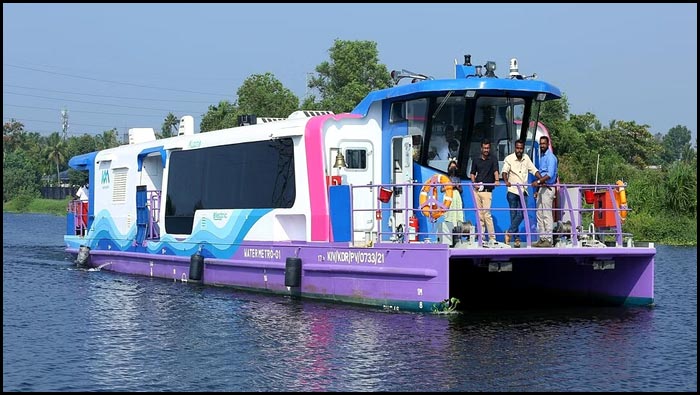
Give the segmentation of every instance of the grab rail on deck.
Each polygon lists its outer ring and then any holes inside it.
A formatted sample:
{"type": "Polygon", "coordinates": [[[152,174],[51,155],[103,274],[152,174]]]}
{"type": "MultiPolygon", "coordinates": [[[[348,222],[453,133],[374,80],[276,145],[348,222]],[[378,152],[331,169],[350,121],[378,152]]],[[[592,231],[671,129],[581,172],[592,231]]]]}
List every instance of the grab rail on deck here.
{"type": "Polygon", "coordinates": [[[160,230],[159,221],[161,205],[161,190],[147,190],[147,205],[150,213],[149,218],[148,227],[148,231],[146,236],[146,240],[160,240],[160,230]]]}
{"type": "MultiPolygon", "coordinates": [[[[571,247],[610,246],[623,247],[627,240],[627,246],[632,246],[632,234],[623,232],[622,226],[629,209],[617,201],[616,194],[620,194],[621,185],[563,184],[553,184],[548,187],[556,188],[555,202],[552,208],[555,228],[551,234],[562,243],[558,246],[571,247]],[[586,202],[592,195],[594,200],[590,203],[586,202]]],[[[386,242],[405,243],[410,242],[409,220],[412,216],[425,218],[432,228],[427,231],[423,229],[416,232],[420,242],[435,242],[440,237],[453,237],[452,229],[438,231],[444,221],[445,214],[435,219],[424,216],[414,196],[414,189],[433,184],[425,183],[414,183],[410,184],[390,184],[350,185],[351,195],[351,212],[350,225],[353,230],[355,213],[374,212],[375,224],[373,231],[351,231],[352,243],[356,243],[356,233],[370,233],[373,238],[372,242],[386,242]],[[355,198],[356,191],[368,188],[372,194],[374,204],[370,207],[361,205],[355,198]],[[388,218],[396,214],[403,216],[402,221],[395,220],[404,226],[398,232],[395,225],[391,230],[382,218],[388,218]],[[400,192],[392,196],[387,204],[379,200],[380,188],[400,192]]],[[[530,248],[540,235],[528,214],[542,210],[529,203],[522,192],[526,190],[533,191],[529,184],[510,184],[518,189],[524,217],[522,223],[526,226],[519,234],[524,236],[525,246],[530,248]]],[[[484,232],[478,219],[479,209],[475,207],[461,208],[465,218],[473,218],[472,229],[469,233],[471,246],[480,247],[485,245],[484,232]]],[[[462,199],[474,202],[476,193],[471,182],[462,182],[462,199]]],[[[432,203],[435,208],[445,213],[460,209],[446,208],[442,203],[442,193],[438,193],[437,203],[429,199],[426,203],[432,203]]],[[[494,186],[494,196],[499,193],[505,195],[507,190],[504,184],[483,184],[494,186]]],[[[512,211],[509,207],[495,207],[490,208],[492,213],[499,211],[512,211]]],[[[502,231],[494,234],[502,239],[506,232],[502,231]]]]}
{"type": "MultiPolygon", "coordinates": [[[[160,230],[159,221],[161,206],[161,195],[162,191],[158,190],[147,190],[147,206],[149,213],[149,221],[146,236],[146,240],[160,240],[160,230]]],[[[72,200],[68,202],[67,212],[74,214],[73,225],[75,235],[85,236],[87,232],[88,222],[88,201],[72,200]]]]}
{"type": "Polygon", "coordinates": [[[72,200],[68,202],[67,212],[73,214],[73,225],[74,235],[85,236],[87,230],[88,222],[88,202],[79,200],[72,200]]]}

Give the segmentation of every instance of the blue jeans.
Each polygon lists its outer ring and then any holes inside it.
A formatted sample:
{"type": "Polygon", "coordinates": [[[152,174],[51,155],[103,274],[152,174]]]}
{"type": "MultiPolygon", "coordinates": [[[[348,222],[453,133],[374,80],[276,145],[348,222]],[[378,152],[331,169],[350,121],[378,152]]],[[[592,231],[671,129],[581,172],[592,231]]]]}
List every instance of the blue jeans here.
{"type": "Polygon", "coordinates": [[[522,207],[519,195],[508,191],[507,195],[507,199],[510,209],[510,215],[511,223],[509,228],[508,233],[512,235],[518,232],[519,227],[524,218],[523,214],[522,207]]]}

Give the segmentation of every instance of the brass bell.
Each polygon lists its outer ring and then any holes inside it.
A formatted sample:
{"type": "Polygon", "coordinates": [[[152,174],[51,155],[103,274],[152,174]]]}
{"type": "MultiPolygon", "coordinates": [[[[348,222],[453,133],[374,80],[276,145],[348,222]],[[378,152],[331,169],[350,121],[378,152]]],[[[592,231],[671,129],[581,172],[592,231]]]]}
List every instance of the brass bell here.
{"type": "Polygon", "coordinates": [[[339,150],[338,152],[335,159],[335,163],[333,166],[333,168],[345,168],[346,166],[346,164],[345,159],[343,155],[339,150]]]}

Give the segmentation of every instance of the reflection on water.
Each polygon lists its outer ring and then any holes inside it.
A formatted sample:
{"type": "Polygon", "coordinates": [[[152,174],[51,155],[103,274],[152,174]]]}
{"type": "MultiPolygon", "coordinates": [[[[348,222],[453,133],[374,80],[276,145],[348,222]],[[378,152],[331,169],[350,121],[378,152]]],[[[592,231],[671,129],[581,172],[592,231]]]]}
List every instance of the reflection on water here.
{"type": "Polygon", "coordinates": [[[3,389],[9,391],[459,391],[691,391],[697,390],[697,274],[695,249],[660,247],[657,259],[657,306],[653,308],[594,308],[479,311],[453,315],[395,313],[331,303],[294,299],[108,272],[78,269],[65,256],[60,235],[64,231],[63,217],[3,215],[3,389]],[[47,236],[37,236],[34,229],[43,229],[47,236]]]}

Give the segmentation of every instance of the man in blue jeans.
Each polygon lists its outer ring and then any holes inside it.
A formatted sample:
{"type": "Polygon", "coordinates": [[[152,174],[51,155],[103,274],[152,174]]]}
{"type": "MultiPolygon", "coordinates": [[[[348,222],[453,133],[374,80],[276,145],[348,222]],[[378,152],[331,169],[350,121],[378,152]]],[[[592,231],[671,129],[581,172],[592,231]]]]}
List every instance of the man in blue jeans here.
{"type": "Polygon", "coordinates": [[[535,194],[537,201],[537,227],[540,239],[531,246],[535,247],[553,247],[553,212],[552,214],[553,203],[556,193],[558,159],[553,154],[549,146],[549,138],[543,135],[539,140],[540,153],[539,172],[542,177],[532,183],[532,187],[539,188],[535,194]]]}
{"type": "Polygon", "coordinates": [[[527,181],[528,173],[535,175],[539,180],[541,177],[537,169],[527,154],[524,153],[525,144],[523,140],[517,140],[515,143],[515,152],[509,155],[504,159],[504,163],[502,171],[502,178],[508,188],[507,195],[507,199],[510,209],[510,215],[511,221],[510,226],[505,235],[505,243],[509,244],[512,236],[515,235],[514,247],[520,247],[520,239],[517,233],[520,225],[524,217],[523,214],[521,200],[521,192],[527,197],[527,181]]]}

